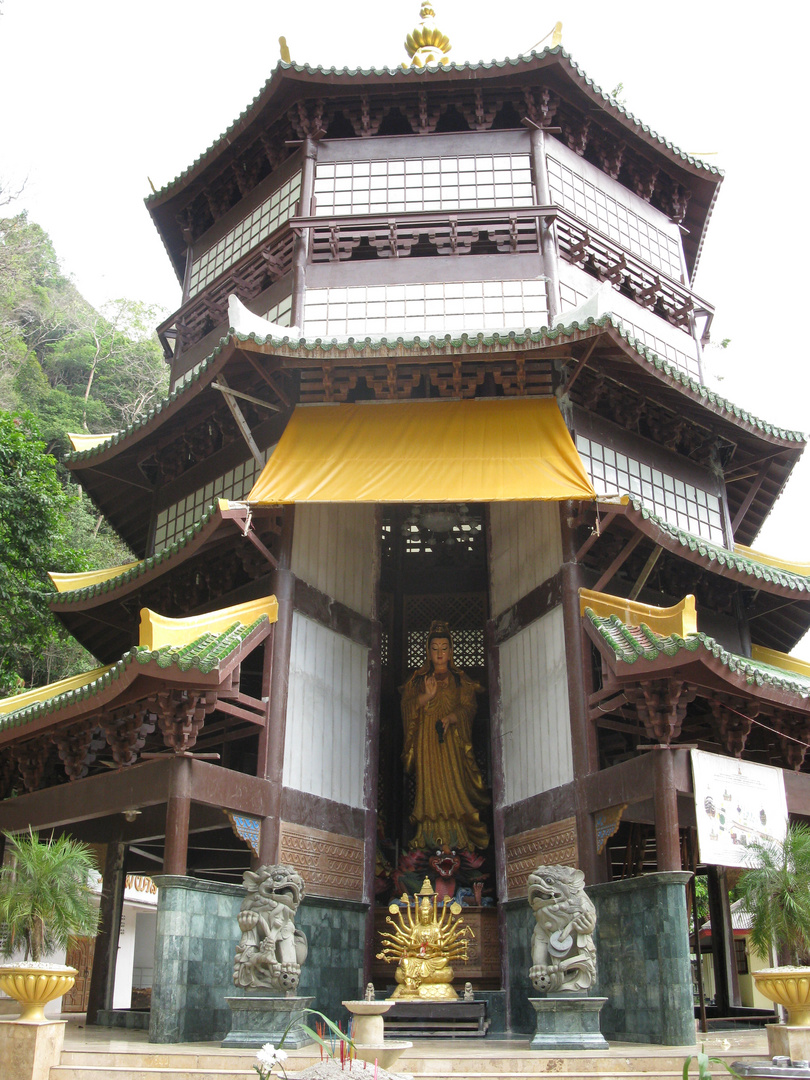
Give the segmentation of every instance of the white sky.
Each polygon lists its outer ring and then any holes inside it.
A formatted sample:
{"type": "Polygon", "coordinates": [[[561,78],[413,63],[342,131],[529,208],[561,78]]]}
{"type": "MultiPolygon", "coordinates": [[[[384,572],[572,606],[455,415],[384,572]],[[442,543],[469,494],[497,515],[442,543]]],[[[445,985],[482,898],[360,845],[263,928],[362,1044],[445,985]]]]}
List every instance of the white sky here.
{"type": "MultiPolygon", "coordinates": [[[[0,7],[0,148],[0,176],[10,184],[28,177],[24,194],[6,213],[25,208],[46,229],[82,293],[95,304],[120,296],[161,304],[170,312],[180,304],[180,288],[143,203],[151,178],[158,190],[176,176],[222,133],[257,94],[278,60],[278,35],[285,34],[295,61],[331,66],[393,66],[404,60],[403,37],[418,21],[419,0],[389,0],[374,5],[315,0],[293,5],[275,0],[5,0],[0,7]]],[[[765,6],[686,0],[677,5],[626,0],[619,5],[589,0],[558,0],[552,5],[476,0],[436,0],[437,23],[451,37],[454,61],[513,57],[530,48],[562,20],[564,47],[595,82],[609,92],[621,81],[627,109],[678,146],[726,170],[694,287],[717,307],[712,339],[731,338],[728,350],[709,349],[710,382],[724,395],[774,424],[809,430],[805,332],[789,325],[804,315],[809,222],[804,207],[808,8],[782,2],[765,6]]],[[[810,485],[808,454],[757,540],[758,547],[796,559],[810,560],[807,501],[810,485]]]]}

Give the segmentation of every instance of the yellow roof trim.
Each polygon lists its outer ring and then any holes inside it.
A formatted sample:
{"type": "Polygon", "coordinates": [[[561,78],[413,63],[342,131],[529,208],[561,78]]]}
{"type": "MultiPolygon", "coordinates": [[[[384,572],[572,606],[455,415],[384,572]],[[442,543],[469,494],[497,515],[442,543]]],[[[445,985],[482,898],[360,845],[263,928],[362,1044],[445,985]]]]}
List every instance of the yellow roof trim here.
{"type": "Polygon", "coordinates": [[[112,665],[101,667],[9,697],[0,700],[0,715],[5,715],[25,708],[31,705],[79,688],[91,683],[112,669],[112,665]]]}
{"type": "Polygon", "coordinates": [[[277,446],[246,501],[269,506],[301,502],[397,503],[596,499],[596,494],[554,398],[531,398],[393,401],[356,404],[297,406],[277,446]]]}
{"type": "Polygon", "coordinates": [[[90,450],[113,438],[117,433],[114,432],[102,434],[76,433],[66,433],[74,452],[85,451],[90,450]]]}
{"type": "Polygon", "coordinates": [[[797,562],[766,554],[741,544],[734,543],[734,552],[752,560],[760,562],[772,567],[801,576],[810,577],[810,562],[797,562]]]}
{"type": "Polygon", "coordinates": [[[140,637],[139,644],[155,651],[168,646],[180,648],[195,640],[205,633],[221,633],[236,622],[249,626],[265,613],[271,623],[278,619],[278,603],[274,595],[206,614],[177,619],[167,618],[147,608],[141,609],[140,637]]]}
{"type": "Polygon", "coordinates": [[[98,584],[116,577],[139,564],[140,560],[136,560],[131,562],[110,568],[77,573],[65,573],[49,572],[48,575],[56,589],[60,593],[78,590],[98,584]]]}
{"type": "Polygon", "coordinates": [[[810,662],[804,661],[787,654],[758,645],[752,645],[752,660],[810,678],[810,662]]]}
{"type": "Polygon", "coordinates": [[[688,594],[678,604],[665,608],[644,604],[619,597],[584,589],[579,589],[581,615],[590,607],[598,617],[607,618],[614,614],[626,625],[638,627],[643,624],[662,636],[677,635],[683,638],[697,633],[697,621],[694,595],[688,594]]]}

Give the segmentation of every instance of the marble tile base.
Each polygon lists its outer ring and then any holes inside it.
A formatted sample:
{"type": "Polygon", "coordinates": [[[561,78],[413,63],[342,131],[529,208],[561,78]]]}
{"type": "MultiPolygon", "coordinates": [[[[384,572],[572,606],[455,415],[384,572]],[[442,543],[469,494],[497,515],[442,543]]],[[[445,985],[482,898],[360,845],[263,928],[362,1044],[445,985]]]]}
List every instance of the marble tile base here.
{"type": "Polygon", "coordinates": [[[300,1028],[301,1021],[308,1022],[304,1010],[312,1007],[313,997],[261,996],[251,994],[237,997],[226,997],[226,1001],[231,1010],[232,1018],[231,1030],[222,1042],[223,1047],[259,1048],[268,1042],[279,1048],[283,1038],[283,1048],[297,1049],[312,1042],[311,1037],[300,1028]]]}
{"type": "Polygon", "coordinates": [[[601,1033],[599,1023],[601,1010],[608,998],[571,995],[528,998],[536,1013],[536,1032],[531,1043],[531,1050],[609,1050],[609,1045],[601,1033]]]}
{"type": "Polygon", "coordinates": [[[66,1026],[65,1021],[47,1021],[43,1023],[26,1023],[14,1021],[2,1021],[0,1025],[0,1057],[3,1080],[49,1080],[51,1067],[59,1065],[66,1026]]]}

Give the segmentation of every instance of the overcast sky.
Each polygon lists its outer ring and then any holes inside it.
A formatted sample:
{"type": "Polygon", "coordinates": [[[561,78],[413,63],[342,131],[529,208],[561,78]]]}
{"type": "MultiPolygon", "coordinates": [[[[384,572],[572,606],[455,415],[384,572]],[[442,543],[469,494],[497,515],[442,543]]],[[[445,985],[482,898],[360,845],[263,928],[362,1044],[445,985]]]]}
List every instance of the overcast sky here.
{"type": "MultiPolygon", "coordinates": [[[[404,60],[403,37],[418,21],[419,0],[389,0],[375,5],[313,0],[292,5],[274,0],[102,0],[5,0],[0,6],[0,175],[10,187],[27,178],[24,194],[6,212],[23,208],[50,233],[65,268],[94,305],[121,295],[163,305],[169,312],[179,306],[180,289],[143,202],[151,181],[159,189],[180,173],[231,124],[259,91],[279,58],[278,36],[285,34],[294,60],[327,66],[393,66],[404,60]]],[[[717,307],[712,339],[731,338],[728,350],[709,349],[712,385],[730,399],[778,425],[807,431],[810,382],[804,332],[789,327],[804,315],[809,219],[805,208],[806,44],[810,20],[806,5],[743,6],[716,2],[668,4],[566,0],[549,5],[473,0],[436,0],[437,23],[451,37],[454,61],[515,57],[535,45],[561,19],[564,47],[591,78],[608,92],[621,82],[626,107],[664,137],[726,171],[694,287],[717,307]]],[[[797,559],[810,559],[809,462],[803,462],[759,537],[757,546],[797,559]]]]}

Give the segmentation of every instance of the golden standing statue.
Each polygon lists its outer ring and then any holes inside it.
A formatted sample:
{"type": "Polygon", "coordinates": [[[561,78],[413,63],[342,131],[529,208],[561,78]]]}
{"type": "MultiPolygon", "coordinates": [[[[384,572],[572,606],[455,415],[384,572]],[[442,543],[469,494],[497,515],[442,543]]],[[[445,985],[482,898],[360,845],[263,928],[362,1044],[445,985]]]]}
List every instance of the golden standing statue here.
{"type": "Polygon", "coordinates": [[[406,772],[415,774],[416,788],[414,807],[410,819],[416,831],[409,845],[411,849],[432,849],[444,845],[461,850],[485,849],[489,843],[488,830],[480,818],[480,811],[490,803],[473,753],[471,730],[476,708],[476,694],[483,689],[454,665],[451,633],[446,622],[433,622],[428,635],[426,664],[414,672],[402,688],[401,706],[404,728],[403,764],[406,772]]]}
{"type": "Polygon", "coordinates": [[[444,903],[439,914],[436,895],[426,876],[419,894],[414,895],[413,900],[405,893],[402,897],[403,908],[396,903],[391,903],[386,923],[394,927],[393,932],[382,932],[383,950],[377,954],[378,959],[398,962],[395,978],[398,985],[390,997],[405,1000],[456,1000],[458,996],[451,984],[454,976],[451,961],[455,959],[468,960],[467,946],[469,938],[474,936],[470,927],[464,925],[458,917],[462,909],[458,903],[444,903]]]}

